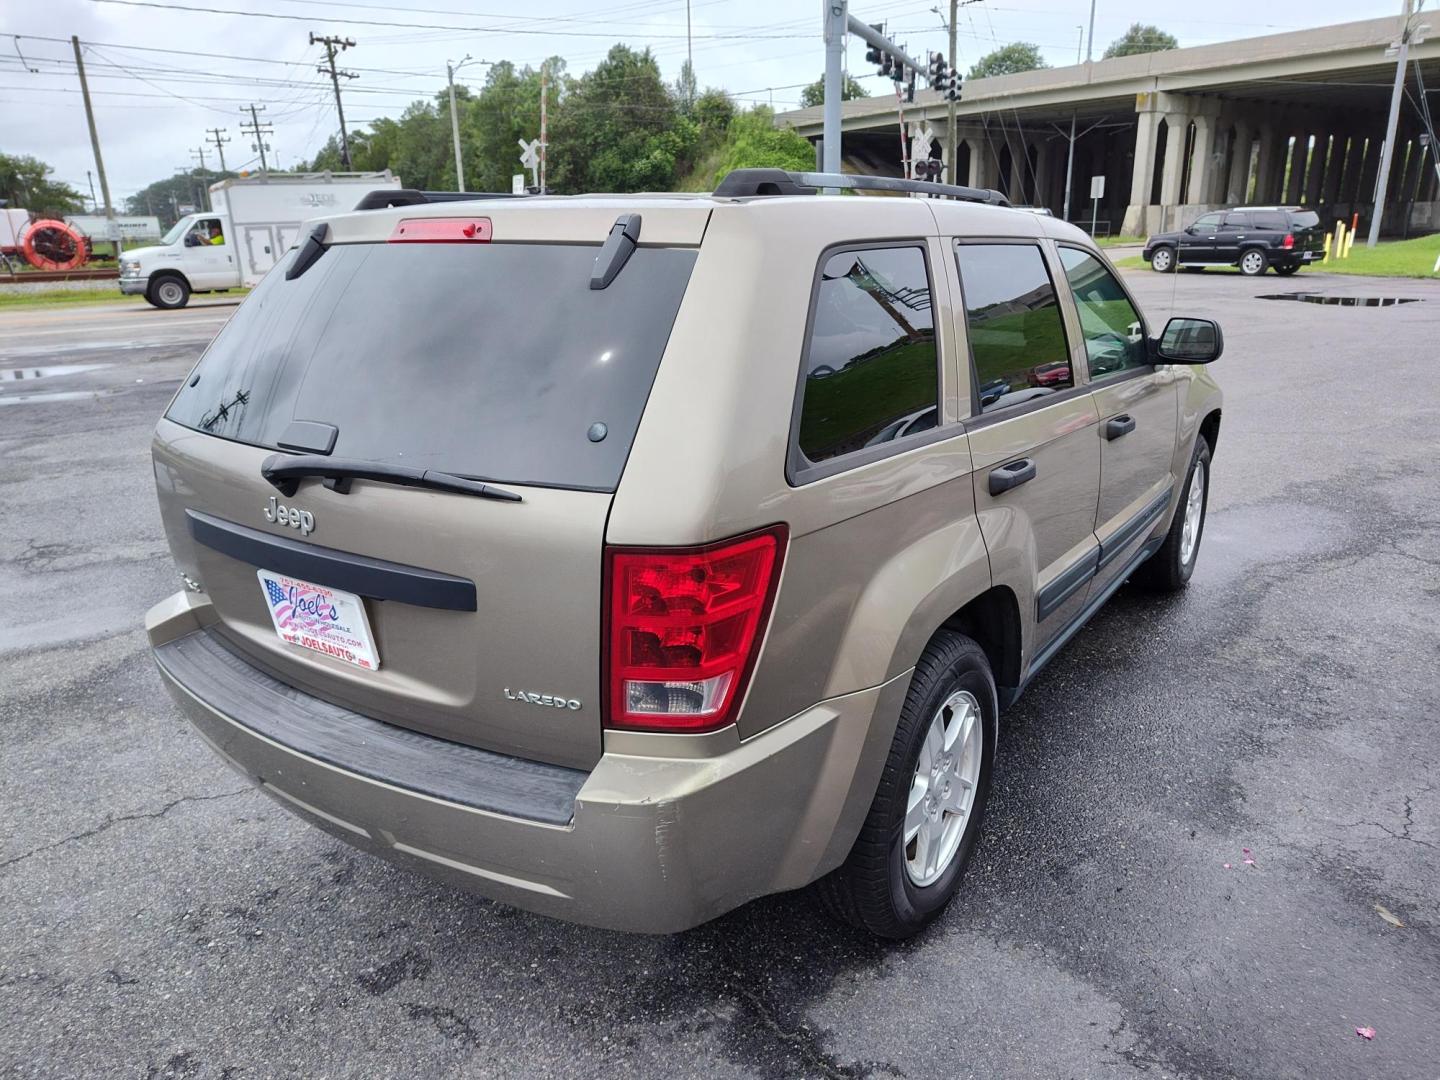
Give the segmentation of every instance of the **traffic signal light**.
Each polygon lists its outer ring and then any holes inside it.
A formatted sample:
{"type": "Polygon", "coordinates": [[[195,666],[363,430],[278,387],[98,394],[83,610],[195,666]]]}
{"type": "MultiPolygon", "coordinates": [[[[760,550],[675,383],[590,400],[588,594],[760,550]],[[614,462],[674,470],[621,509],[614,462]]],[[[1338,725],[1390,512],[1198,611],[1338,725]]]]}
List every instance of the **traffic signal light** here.
{"type": "Polygon", "coordinates": [[[915,70],[911,69],[908,71],[905,88],[905,101],[908,103],[913,103],[915,99],[916,81],[916,74],[915,70]]]}
{"type": "Polygon", "coordinates": [[[943,92],[945,88],[946,75],[948,70],[944,54],[936,52],[931,54],[929,66],[929,79],[932,89],[943,92]]]}
{"type": "Polygon", "coordinates": [[[958,101],[961,97],[961,78],[957,70],[952,67],[947,78],[945,94],[946,99],[952,101],[958,101]]]}

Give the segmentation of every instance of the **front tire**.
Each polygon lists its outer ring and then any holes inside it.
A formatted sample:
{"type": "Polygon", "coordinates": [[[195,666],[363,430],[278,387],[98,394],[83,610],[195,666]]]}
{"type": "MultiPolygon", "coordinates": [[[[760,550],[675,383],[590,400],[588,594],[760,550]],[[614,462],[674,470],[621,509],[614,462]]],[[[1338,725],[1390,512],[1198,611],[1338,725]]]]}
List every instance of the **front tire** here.
{"type": "Polygon", "coordinates": [[[817,884],[822,903],[838,918],[885,939],[904,939],[921,931],[944,910],[958,889],[979,833],[989,793],[998,725],[998,700],[988,660],[978,643],[957,633],[942,630],[931,640],[916,667],[874,801],[846,863],[817,884]]]}
{"type": "Polygon", "coordinates": [[[1268,266],[1268,258],[1262,250],[1252,248],[1242,253],[1238,265],[1242,274],[1246,276],[1260,276],[1264,274],[1268,266]]]}
{"type": "Polygon", "coordinates": [[[1209,446],[1203,438],[1198,438],[1186,482],[1169,530],[1161,547],[1139,567],[1132,579],[1143,587],[1155,592],[1178,592],[1186,587],[1193,573],[1198,557],[1208,503],[1208,484],[1211,456],[1209,446]]]}
{"type": "Polygon", "coordinates": [[[146,297],[151,304],[162,309],[176,309],[185,307],[191,295],[190,285],[183,278],[173,275],[167,275],[152,282],[147,290],[146,297]]]}
{"type": "Polygon", "coordinates": [[[1176,255],[1174,249],[1162,246],[1155,249],[1151,255],[1150,261],[1153,270],[1160,273],[1169,273],[1174,272],[1176,265],[1176,255]]]}

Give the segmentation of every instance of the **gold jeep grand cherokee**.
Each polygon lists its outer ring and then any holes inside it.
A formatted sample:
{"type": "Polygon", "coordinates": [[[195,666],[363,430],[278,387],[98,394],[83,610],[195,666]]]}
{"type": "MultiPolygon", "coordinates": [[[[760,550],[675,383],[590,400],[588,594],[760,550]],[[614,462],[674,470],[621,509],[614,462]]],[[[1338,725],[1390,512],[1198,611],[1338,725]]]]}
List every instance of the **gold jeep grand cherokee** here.
{"type": "Polygon", "coordinates": [[[1005,706],[1125,580],[1182,589],[1196,564],[1221,395],[1203,366],[1222,350],[1214,322],[1176,318],[1156,334],[1091,240],[1065,222],[1009,208],[998,193],[897,180],[740,170],[710,195],[486,199],[383,190],[316,224],[242,305],[182,385],[154,434],[154,468],[166,532],[186,587],[151,610],[146,624],[163,679],[206,742],[283,805],[347,842],[518,907],[591,924],[644,932],[678,932],[764,894],[812,884],[839,917],[894,939],[921,930],[956,893],[982,823],[1005,706]],[[889,198],[820,193],[842,187],[899,191],[889,198]]]}

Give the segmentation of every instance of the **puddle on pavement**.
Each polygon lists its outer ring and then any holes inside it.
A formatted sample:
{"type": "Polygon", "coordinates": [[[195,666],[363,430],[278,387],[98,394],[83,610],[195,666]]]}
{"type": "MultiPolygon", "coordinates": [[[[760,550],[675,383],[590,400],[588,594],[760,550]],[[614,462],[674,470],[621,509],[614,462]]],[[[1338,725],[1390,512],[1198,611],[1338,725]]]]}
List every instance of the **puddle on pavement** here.
{"type": "Polygon", "coordinates": [[[1410,297],[1346,296],[1328,295],[1300,292],[1260,295],[1258,299],[1294,301],[1331,306],[1362,307],[1382,307],[1421,302],[1422,298],[1410,297]]]}
{"type": "Polygon", "coordinates": [[[57,365],[0,369],[0,382],[15,381],[30,381],[47,378],[68,376],[106,368],[114,365],[108,363],[57,365]]]}
{"type": "Polygon", "coordinates": [[[119,392],[113,389],[103,389],[101,390],[82,390],[11,394],[0,394],[0,406],[18,404],[83,400],[96,400],[119,392]]]}

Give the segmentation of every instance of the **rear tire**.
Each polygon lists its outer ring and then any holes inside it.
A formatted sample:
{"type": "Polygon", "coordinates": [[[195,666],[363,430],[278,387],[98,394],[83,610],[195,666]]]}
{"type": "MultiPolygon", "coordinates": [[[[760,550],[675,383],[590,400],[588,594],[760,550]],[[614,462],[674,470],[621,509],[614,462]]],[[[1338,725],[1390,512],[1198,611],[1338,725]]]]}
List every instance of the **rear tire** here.
{"type": "Polygon", "coordinates": [[[1242,253],[1238,264],[1241,273],[1246,276],[1260,276],[1264,274],[1269,264],[1268,258],[1264,252],[1258,249],[1252,248],[1242,253]]]}
{"type": "Polygon", "coordinates": [[[1134,582],[1149,590],[1159,592],[1178,592],[1187,586],[1197,561],[1208,502],[1208,484],[1211,456],[1208,444],[1203,438],[1197,438],[1185,484],[1169,530],[1161,547],[1135,571],[1132,577],[1134,582]]]}
{"type": "Polygon", "coordinates": [[[1277,266],[1273,268],[1276,274],[1282,276],[1290,276],[1296,274],[1301,267],[1297,265],[1277,266]]]}
{"type": "Polygon", "coordinates": [[[1192,266],[1185,266],[1181,267],[1185,272],[1192,273],[1202,273],[1206,268],[1202,265],[1196,265],[1192,266]]]}
{"type": "Polygon", "coordinates": [[[146,299],[153,305],[162,309],[176,309],[185,307],[191,295],[190,285],[183,278],[176,275],[166,275],[151,282],[146,293],[146,299]]]}
{"type": "Polygon", "coordinates": [[[1162,246],[1156,248],[1152,253],[1150,259],[1151,266],[1154,271],[1161,273],[1171,273],[1175,271],[1176,265],[1176,255],[1175,250],[1169,247],[1162,246]]]}
{"type": "Polygon", "coordinates": [[[989,792],[998,725],[998,701],[989,662],[979,644],[957,633],[942,630],[935,635],[917,664],[874,800],[846,863],[818,883],[819,897],[832,916],[882,938],[903,939],[919,932],[943,911],[958,889],[979,833],[989,792]]]}

